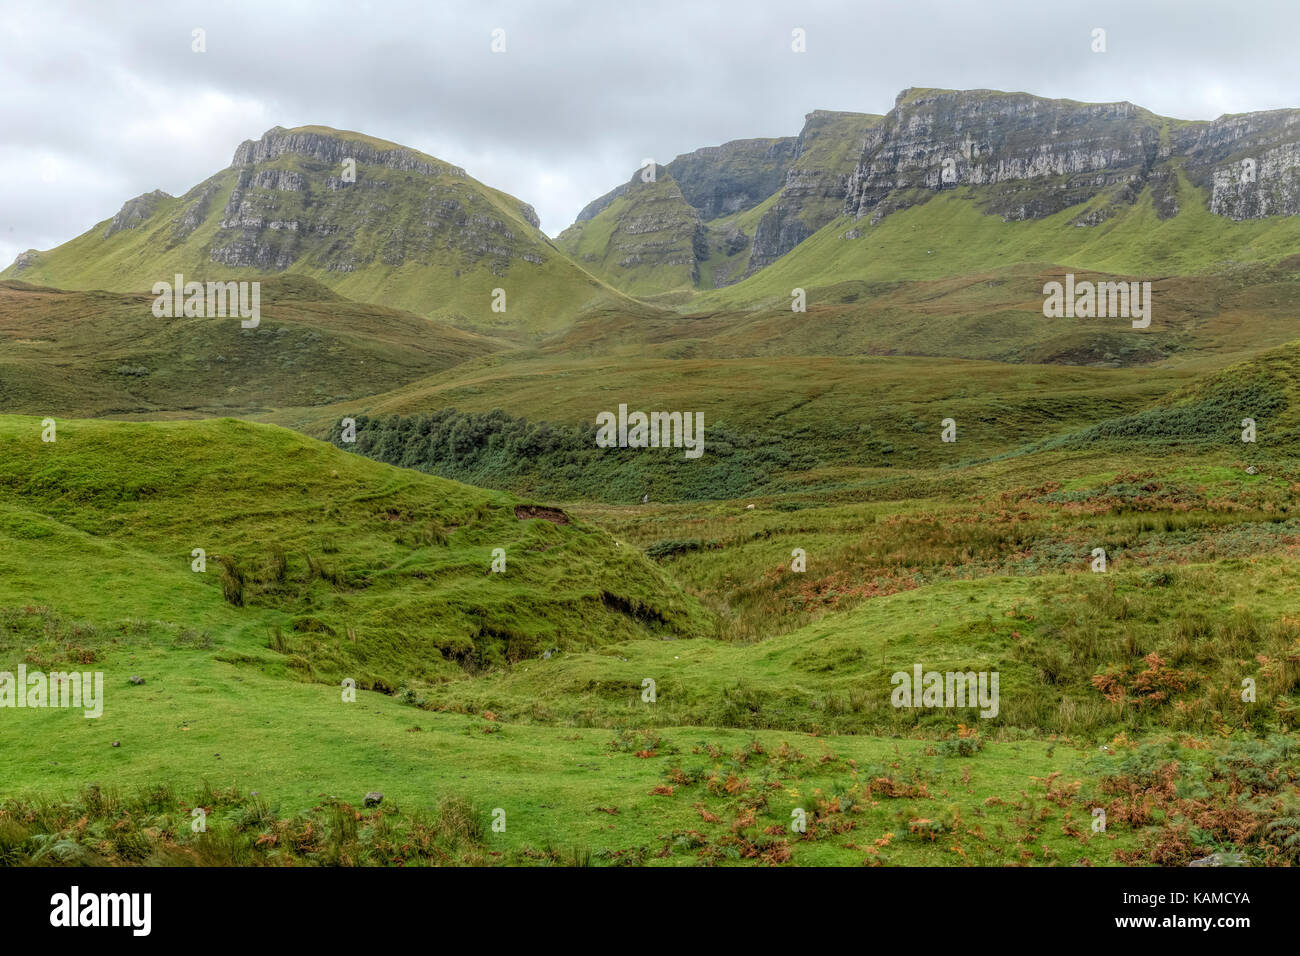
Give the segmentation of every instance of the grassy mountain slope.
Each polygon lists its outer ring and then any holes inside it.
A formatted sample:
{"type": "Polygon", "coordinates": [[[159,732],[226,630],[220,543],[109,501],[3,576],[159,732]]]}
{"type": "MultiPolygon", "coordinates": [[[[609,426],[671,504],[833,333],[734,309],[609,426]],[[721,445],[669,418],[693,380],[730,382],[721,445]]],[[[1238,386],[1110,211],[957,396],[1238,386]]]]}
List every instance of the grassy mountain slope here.
{"type": "Polygon", "coordinates": [[[61,416],[206,415],[251,412],[288,405],[310,405],[363,396],[504,348],[504,343],[388,307],[356,303],[303,276],[272,276],[261,280],[262,316],[257,329],[242,329],[239,318],[154,317],[152,295],[54,290],[16,281],[0,282],[0,338],[5,344],[0,362],[0,404],[10,412],[61,416]]]}
{"type": "Polygon", "coordinates": [[[312,277],[343,295],[483,330],[534,334],[563,327],[586,308],[625,300],[574,265],[539,230],[531,208],[437,159],[355,133],[313,126],[287,130],[277,127],[237,150],[234,164],[177,198],[158,193],[129,201],[117,215],[55,249],[22,256],[0,276],[64,288],[141,292],[179,272],[194,280],[238,280],[284,271],[312,277]],[[493,311],[493,289],[506,290],[506,312],[493,311]],[[355,160],[355,182],[344,180],[346,159],[355,160]]]}

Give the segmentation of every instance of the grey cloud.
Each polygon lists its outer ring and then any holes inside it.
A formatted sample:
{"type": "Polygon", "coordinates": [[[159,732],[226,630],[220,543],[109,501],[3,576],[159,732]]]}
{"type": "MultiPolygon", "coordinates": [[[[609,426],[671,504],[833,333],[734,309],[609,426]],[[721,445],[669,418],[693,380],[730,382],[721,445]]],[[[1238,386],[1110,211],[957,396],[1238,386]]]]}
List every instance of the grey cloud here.
{"type": "Polygon", "coordinates": [[[548,234],[562,230],[586,202],[620,182],[647,156],[665,162],[682,152],[736,138],[797,134],[804,114],[815,108],[886,112],[900,89],[910,86],[1001,88],[1083,100],[1129,100],[1166,116],[1207,119],[1222,113],[1300,105],[1300,67],[1292,53],[1300,9],[1288,0],[1229,7],[1208,2],[900,0],[889,2],[747,0],[718,4],[671,0],[651,4],[555,2],[211,2],[56,2],[9,2],[0,13],[0,129],[0,260],[66,240],[114,213],[125,199],[158,187],[177,194],[227,164],[237,143],[275,125],[320,124],[353,129],[425,150],[534,205],[548,234]],[[54,184],[32,180],[47,155],[63,170],[54,184]],[[491,29],[506,29],[507,54],[490,53],[491,29]],[[791,29],[807,30],[808,53],[790,52],[791,29]],[[1107,29],[1107,53],[1090,52],[1090,30],[1107,29]],[[207,53],[191,53],[191,29],[207,30],[207,53]]]}

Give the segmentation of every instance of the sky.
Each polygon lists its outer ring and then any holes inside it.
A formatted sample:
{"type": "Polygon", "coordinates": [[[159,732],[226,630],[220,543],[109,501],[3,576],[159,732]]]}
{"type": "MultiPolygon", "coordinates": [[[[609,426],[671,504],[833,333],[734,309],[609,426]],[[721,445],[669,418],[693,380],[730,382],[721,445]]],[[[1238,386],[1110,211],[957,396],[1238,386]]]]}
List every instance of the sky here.
{"type": "Polygon", "coordinates": [[[252,0],[0,0],[0,268],[27,248],[50,249],[114,214],[127,199],[158,188],[177,196],[228,164],[238,144],[276,126],[322,125],[355,130],[425,151],[534,206],[549,236],[565,228],[587,202],[626,180],[648,157],[664,163],[681,153],[739,138],[795,135],[814,108],[885,113],[904,87],[989,88],[1090,101],[1128,100],[1162,115],[1191,119],[1300,105],[1300,1],[1260,0],[1238,4],[1197,0],[743,0],[739,1],[507,0],[252,0]],[[1097,29],[1105,30],[1105,51],[1093,51],[1097,29]],[[805,51],[795,52],[794,30],[803,30],[805,51]],[[204,51],[196,52],[195,30],[203,30],[204,51]]]}

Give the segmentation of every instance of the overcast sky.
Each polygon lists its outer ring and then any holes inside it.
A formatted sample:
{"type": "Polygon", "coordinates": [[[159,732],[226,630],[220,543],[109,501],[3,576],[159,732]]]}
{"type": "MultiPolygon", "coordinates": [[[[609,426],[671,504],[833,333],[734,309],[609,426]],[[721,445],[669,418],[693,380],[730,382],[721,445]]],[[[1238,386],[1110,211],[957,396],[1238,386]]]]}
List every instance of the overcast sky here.
{"type": "Polygon", "coordinates": [[[0,1],[0,268],[26,248],[49,249],[115,213],[124,200],[157,187],[177,196],[229,163],[236,145],[273,127],[317,124],[356,130],[426,151],[535,206],[548,235],[561,231],[588,201],[628,178],[647,156],[663,163],[682,152],[739,138],[796,134],[812,108],[887,113],[902,87],[994,88],[1091,101],[1129,100],[1163,115],[1208,120],[1223,113],[1300,106],[1300,1],[1232,3],[1191,0],[744,0],[740,2],[603,0],[593,1],[316,0],[83,0],[0,1]],[[1106,29],[1106,53],[1092,53],[1092,30],[1106,29]],[[194,29],[206,30],[206,53],[192,52],[194,29]],[[806,53],[790,49],[795,28],[806,31],[806,53]],[[491,52],[494,29],[505,30],[505,53],[491,52]]]}

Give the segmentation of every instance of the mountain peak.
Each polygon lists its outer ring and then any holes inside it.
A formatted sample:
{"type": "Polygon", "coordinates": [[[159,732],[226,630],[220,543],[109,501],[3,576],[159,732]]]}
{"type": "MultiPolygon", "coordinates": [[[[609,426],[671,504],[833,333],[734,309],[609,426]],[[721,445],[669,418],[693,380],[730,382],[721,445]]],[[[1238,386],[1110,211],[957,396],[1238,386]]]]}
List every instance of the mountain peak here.
{"type": "Polygon", "coordinates": [[[398,170],[419,172],[428,175],[466,176],[464,169],[444,162],[428,155],[391,142],[351,131],[311,125],[289,129],[279,126],[272,127],[257,140],[246,140],[238,146],[231,161],[231,168],[245,167],[268,161],[285,154],[293,154],[332,164],[339,164],[346,160],[398,170]]]}
{"type": "MultiPolygon", "coordinates": [[[[626,301],[563,256],[540,231],[535,209],[519,199],[479,183],[459,169],[421,151],[359,133],[322,126],[276,127],[237,147],[230,165],[176,198],[157,190],[128,200],[111,220],[47,253],[24,253],[3,275],[68,287],[127,292],[150,288],[157,279],[180,273],[197,281],[258,279],[275,274],[300,274],[341,294],[503,334],[532,337],[569,321],[572,313],[555,303],[571,303],[574,312],[595,304],[626,301]],[[509,315],[493,307],[495,290],[509,288],[509,315]]],[[[322,296],[311,290],[297,293],[319,301],[322,296]]]]}
{"type": "Polygon", "coordinates": [[[151,192],[143,194],[125,202],[103,234],[105,239],[121,231],[134,228],[151,217],[160,203],[174,197],[158,188],[151,192]]]}

